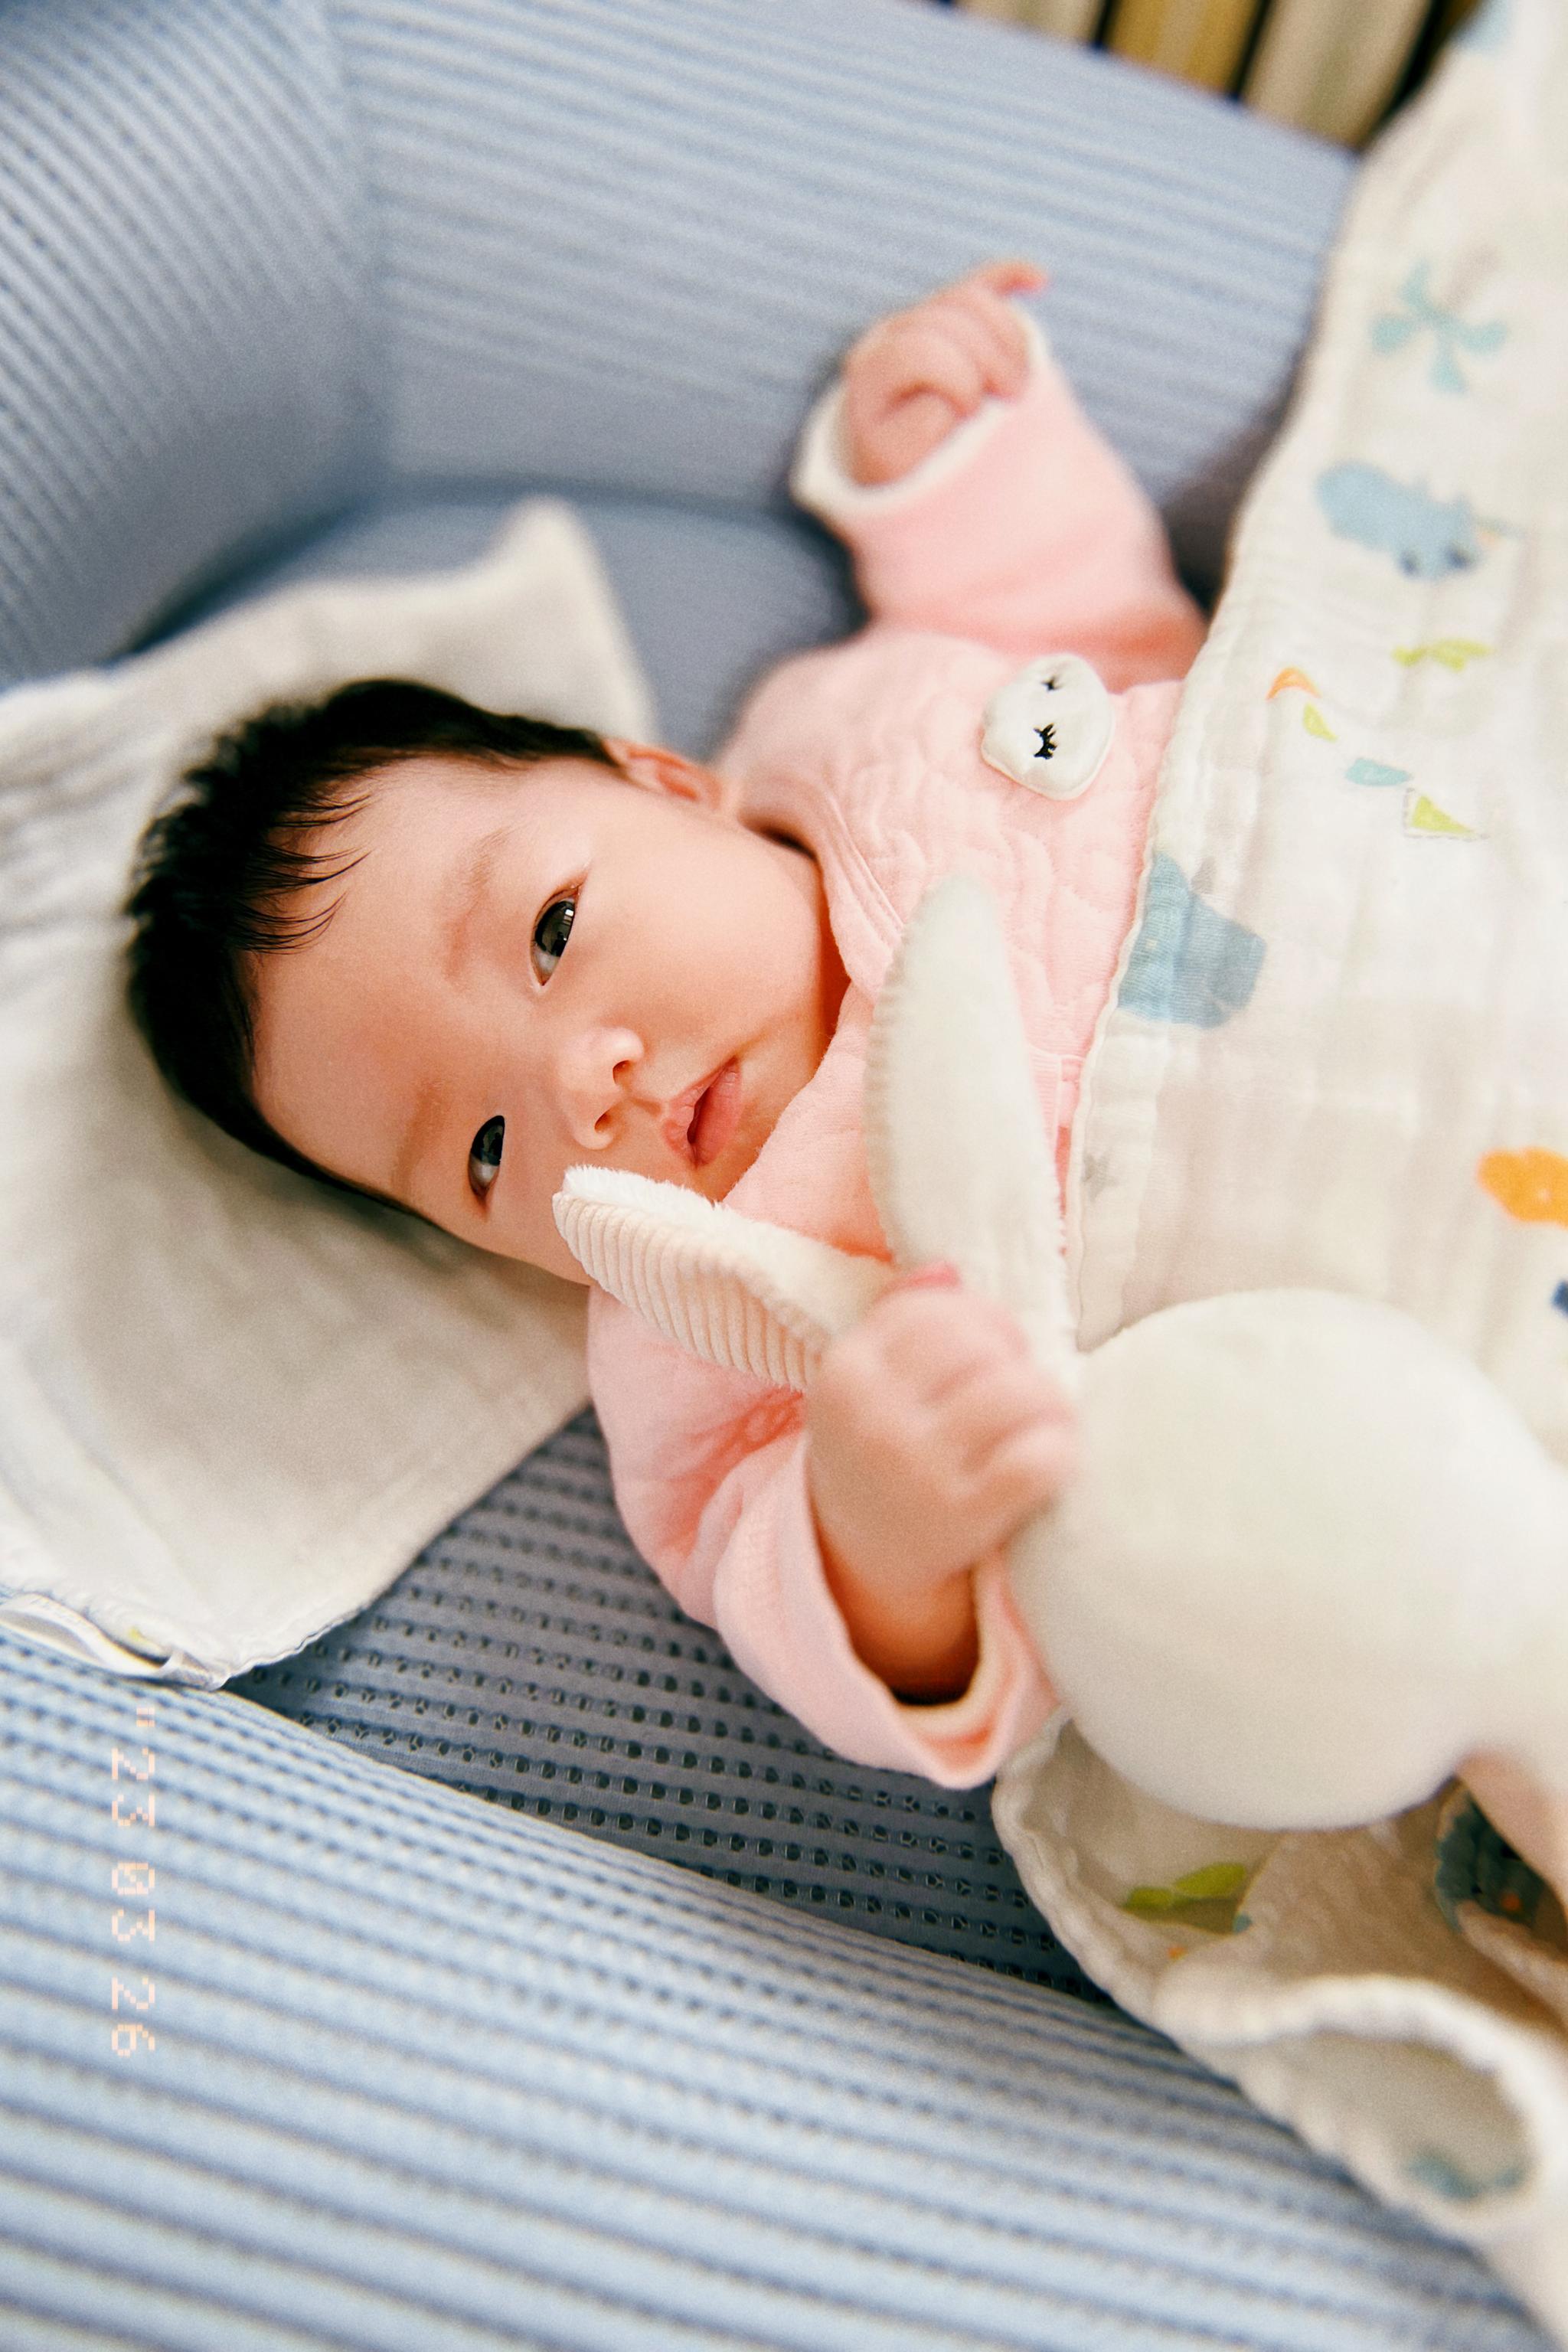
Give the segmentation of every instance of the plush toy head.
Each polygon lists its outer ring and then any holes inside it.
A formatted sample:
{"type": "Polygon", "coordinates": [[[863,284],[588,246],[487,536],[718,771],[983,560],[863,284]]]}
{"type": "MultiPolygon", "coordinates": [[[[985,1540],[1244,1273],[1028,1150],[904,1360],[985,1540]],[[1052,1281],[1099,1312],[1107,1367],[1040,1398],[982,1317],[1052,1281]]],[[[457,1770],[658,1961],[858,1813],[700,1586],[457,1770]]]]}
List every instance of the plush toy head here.
{"type": "MultiPolygon", "coordinates": [[[[1568,1792],[1568,1481],[1483,1373],[1408,1317],[1385,1307],[1306,1289],[1238,1294],[1173,1306],[1079,1356],[1067,1290],[1057,1182],[995,912],[981,886],[957,875],[933,887],[913,919],[876,1009],[865,1091],[866,1142],[878,1207],[899,1268],[942,1257],[1018,1317],[1043,1367],[1079,1391],[1082,1467],[1061,1501],[1018,1533],[1009,1560],[1018,1600],[1052,1680],[1089,1742],[1133,1783],[1191,1814],[1263,1828],[1331,1827],[1381,1818],[1427,1797],[1474,1748],[1504,1748],[1568,1792]]],[[[889,1269],[642,1178],[576,1168],[555,1201],[561,1232],[590,1276],[700,1357],[804,1389],[818,1354],[893,1278],[889,1269]]]]}

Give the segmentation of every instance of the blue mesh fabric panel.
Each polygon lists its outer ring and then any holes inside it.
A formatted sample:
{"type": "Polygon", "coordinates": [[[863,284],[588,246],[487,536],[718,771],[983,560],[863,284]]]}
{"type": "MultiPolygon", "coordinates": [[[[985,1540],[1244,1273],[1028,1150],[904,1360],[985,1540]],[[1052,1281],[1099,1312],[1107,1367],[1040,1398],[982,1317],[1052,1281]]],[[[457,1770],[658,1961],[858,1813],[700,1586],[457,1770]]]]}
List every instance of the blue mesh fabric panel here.
{"type": "Polygon", "coordinates": [[[754,503],[775,493],[808,389],[877,313],[994,253],[1023,249],[1051,268],[1050,330],[1085,403],[1162,502],[1177,506],[1194,568],[1211,576],[1239,477],[1305,338],[1326,243],[1349,182],[1351,158],[1102,56],[906,0],[581,0],[549,7],[516,0],[331,0],[383,242],[390,466],[405,476],[536,478],[754,503]]]}
{"type": "Polygon", "coordinates": [[[1029,1901],[991,1822],[988,1789],[951,1792],[912,1777],[851,1765],[824,1748],[738,1671],[716,1633],[685,1617],[631,1547],[614,1506],[602,1438],[589,1412],[541,1449],[429,1548],[374,1605],[294,1656],[236,1680],[230,1689],[384,1760],[453,1784],[495,1803],[640,1850],[822,1917],[1098,1998],[1029,1901]]]}
{"type": "Polygon", "coordinates": [[[861,1936],[388,1769],[220,1692],[149,1692],[0,1637],[0,2343],[12,2347],[446,2352],[671,2352],[676,2346],[827,2352],[1194,2352],[1238,2344],[1286,2352],[1542,2352],[1542,2339],[1470,2257],[1384,2211],[1167,2045],[1112,2013],[861,1936]]]}
{"type": "Polygon", "coordinates": [[[358,234],[358,173],[337,100],[334,58],[309,0],[12,0],[0,13],[0,682],[96,658],[118,646],[219,553],[343,500],[373,446],[362,367],[362,305],[369,277],[358,234]]]}

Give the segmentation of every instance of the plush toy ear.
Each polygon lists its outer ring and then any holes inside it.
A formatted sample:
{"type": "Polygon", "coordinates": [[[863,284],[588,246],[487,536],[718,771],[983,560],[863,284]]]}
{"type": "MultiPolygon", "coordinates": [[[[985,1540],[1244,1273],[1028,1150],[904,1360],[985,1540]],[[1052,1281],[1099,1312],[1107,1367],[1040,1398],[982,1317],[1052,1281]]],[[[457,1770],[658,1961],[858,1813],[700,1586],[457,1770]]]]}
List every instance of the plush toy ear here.
{"type": "Polygon", "coordinates": [[[1030,1058],[994,900],[979,881],[953,873],[929,890],[908,926],[875,1008],[868,1049],[864,1112],[868,1172],[883,1227],[900,1266],[945,1258],[967,1285],[1005,1305],[1026,1327],[1039,1361],[1069,1381],[1077,1376],[1075,1334],[1067,1297],[1059,1194],[1053,1151],[1037,1101],[1030,1058]]]}
{"type": "Polygon", "coordinates": [[[771,1384],[804,1390],[818,1357],[829,1340],[855,1323],[893,1278],[893,1270],[878,1260],[853,1256],[818,1240],[742,1215],[679,1186],[624,1171],[583,1165],[569,1170],[552,1204],[558,1229],[591,1279],[644,1317],[667,1337],[708,1362],[745,1371],[771,1384]]]}

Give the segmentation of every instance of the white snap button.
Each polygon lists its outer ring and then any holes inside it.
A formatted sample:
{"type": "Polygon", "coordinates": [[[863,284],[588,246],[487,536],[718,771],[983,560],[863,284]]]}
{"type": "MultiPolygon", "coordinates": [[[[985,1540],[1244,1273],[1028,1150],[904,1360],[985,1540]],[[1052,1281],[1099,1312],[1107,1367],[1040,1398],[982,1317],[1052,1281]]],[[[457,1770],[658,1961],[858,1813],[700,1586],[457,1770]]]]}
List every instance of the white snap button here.
{"type": "Polygon", "coordinates": [[[1114,732],[1114,713],[1109,693],[1092,667],[1079,656],[1062,654],[1038,657],[991,696],[985,708],[981,752],[987,765],[1054,800],[1076,798],[1088,789],[1106,760],[1114,732]]]}

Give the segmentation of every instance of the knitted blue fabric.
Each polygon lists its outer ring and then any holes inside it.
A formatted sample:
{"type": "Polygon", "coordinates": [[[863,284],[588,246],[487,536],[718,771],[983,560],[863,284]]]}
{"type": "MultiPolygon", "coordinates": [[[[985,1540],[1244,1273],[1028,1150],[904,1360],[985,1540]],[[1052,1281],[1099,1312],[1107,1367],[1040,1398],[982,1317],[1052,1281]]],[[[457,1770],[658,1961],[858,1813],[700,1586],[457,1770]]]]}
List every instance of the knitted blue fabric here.
{"type": "Polygon", "coordinates": [[[0,2340],[9,2352],[158,2346],[195,2352],[673,2352],[679,2347],[831,2352],[1542,2352],[1542,2340],[1471,2257],[1385,2212],[1170,2046],[1115,2014],[879,1940],[519,1816],[344,1751],[228,1694],[152,1693],[0,1638],[0,1735],[7,1761],[0,1900],[0,2340]]]}
{"type": "Polygon", "coordinates": [[[1324,247],[1349,179],[1349,158],[1091,54],[903,0],[11,0],[0,37],[0,682],[101,656],[126,644],[192,583],[365,495],[412,483],[580,485],[751,507],[775,499],[806,396],[867,320],[991,253],[1021,248],[1052,269],[1051,332],[1089,408],[1173,515],[1190,569],[1212,581],[1226,520],[1304,338],[1324,247]]]}
{"type": "Polygon", "coordinates": [[[123,645],[164,601],[232,551],[270,540],[348,499],[379,444],[364,390],[371,279],[359,226],[363,198],[338,91],[335,56],[316,10],[286,0],[14,0],[0,15],[0,683],[100,657],[123,645]]]}

